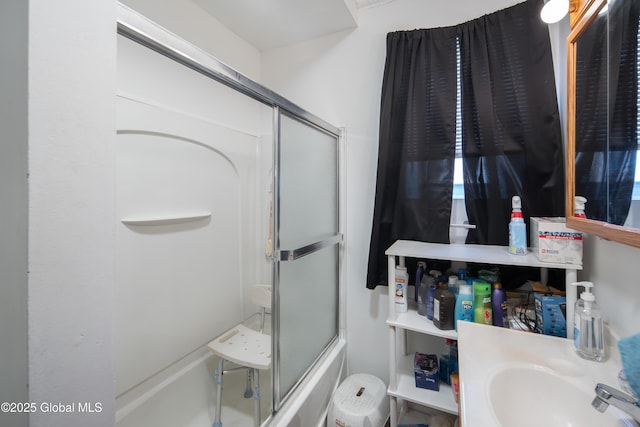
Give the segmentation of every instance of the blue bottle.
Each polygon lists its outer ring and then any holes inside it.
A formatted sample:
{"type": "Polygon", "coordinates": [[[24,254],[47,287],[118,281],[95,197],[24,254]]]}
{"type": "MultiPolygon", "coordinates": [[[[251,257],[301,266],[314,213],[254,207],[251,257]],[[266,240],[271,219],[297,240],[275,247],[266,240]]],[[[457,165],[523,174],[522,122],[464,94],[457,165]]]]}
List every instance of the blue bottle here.
{"type": "Polygon", "coordinates": [[[455,329],[457,330],[458,321],[465,321],[474,322],[474,298],[472,286],[470,284],[460,281],[459,288],[459,293],[456,299],[456,303],[454,312],[455,324],[455,329]]]}
{"type": "Polygon", "coordinates": [[[523,255],[527,254],[527,243],[526,226],[521,208],[521,200],[519,196],[512,196],[512,209],[511,220],[509,224],[509,253],[517,255],[523,255]]]}

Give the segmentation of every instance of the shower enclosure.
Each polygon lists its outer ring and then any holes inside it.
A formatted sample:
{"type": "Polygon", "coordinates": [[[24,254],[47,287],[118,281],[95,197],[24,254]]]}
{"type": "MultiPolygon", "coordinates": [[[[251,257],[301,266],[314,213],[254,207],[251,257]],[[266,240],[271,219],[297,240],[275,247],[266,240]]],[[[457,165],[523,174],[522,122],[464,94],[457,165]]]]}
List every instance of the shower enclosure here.
{"type": "MultiPolygon", "coordinates": [[[[268,415],[280,411],[318,361],[341,341],[340,290],[342,244],[340,189],[341,131],[249,79],[123,5],[118,5],[118,86],[117,209],[120,221],[117,225],[116,343],[117,425],[206,425],[211,421],[215,390],[212,378],[215,362],[205,344],[254,312],[248,290],[257,283],[267,283],[273,286],[271,322],[272,370],[261,383],[268,415]],[[176,395],[191,396],[176,404],[176,395]]],[[[231,416],[238,407],[223,408],[222,425],[233,426],[231,416]]]]}

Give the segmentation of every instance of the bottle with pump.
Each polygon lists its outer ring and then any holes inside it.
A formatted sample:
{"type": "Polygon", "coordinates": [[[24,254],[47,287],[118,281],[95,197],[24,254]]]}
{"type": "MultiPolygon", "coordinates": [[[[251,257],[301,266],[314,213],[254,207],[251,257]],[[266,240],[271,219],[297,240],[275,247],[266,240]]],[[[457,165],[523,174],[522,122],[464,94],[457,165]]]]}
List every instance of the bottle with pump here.
{"type": "Polygon", "coordinates": [[[587,218],[585,212],[585,205],[587,201],[588,200],[584,197],[580,196],[575,196],[574,201],[574,217],[582,218],[586,219],[587,218]]]}
{"type": "Polygon", "coordinates": [[[605,351],[603,327],[603,323],[600,311],[595,300],[595,296],[591,291],[594,283],[586,281],[572,283],[573,286],[581,286],[585,287],[585,291],[580,294],[580,299],[577,300],[575,305],[574,326],[574,345],[578,354],[585,359],[601,362],[605,360],[605,351]]]}
{"type": "Polygon", "coordinates": [[[406,267],[397,266],[395,272],[395,311],[398,313],[402,313],[407,312],[408,306],[407,302],[408,280],[408,275],[406,267]]]}
{"type": "Polygon", "coordinates": [[[521,200],[519,196],[512,196],[512,209],[511,220],[509,224],[509,253],[517,255],[525,255],[527,252],[527,245],[526,226],[521,208],[521,200]]]}

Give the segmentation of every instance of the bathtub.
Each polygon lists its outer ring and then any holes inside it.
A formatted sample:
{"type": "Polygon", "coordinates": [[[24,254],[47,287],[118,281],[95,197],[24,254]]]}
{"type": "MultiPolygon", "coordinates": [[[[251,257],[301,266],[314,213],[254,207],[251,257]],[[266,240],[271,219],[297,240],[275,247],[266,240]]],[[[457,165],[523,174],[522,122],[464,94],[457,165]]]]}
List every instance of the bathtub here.
{"type": "MultiPolygon", "coordinates": [[[[215,357],[203,347],[155,375],[149,379],[118,396],[116,403],[116,427],[152,426],[157,427],[209,427],[213,422],[216,387],[212,374],[217,364],[215,357]]],[[[268,418],[264,425],[272,427],[298,427],[325,426],[327,409],[333,392],[345,375],[346,346],[344,340],[337,340],[324,354],[279,411],[268,418]]],[[[238,405],[223,404],[222,419],[224,427],[243,427],[251,424],[253,413],[252,399],[240,399],[238,405]]],[[[225,375],[224,396],[230,395],[241,396],[244,388],[244,374],[225,375]]],[[[263,371],[261,375],[261,387],[263,391],[263,414],[267,414],[270,406],[269,372],[263,371]]]]}
{"type": "Polygon", "coordinates": [[[345,377],[346,345],[345,340],[338,340],[323,356],[312,369],[305,379],[281,408],[272,418],[269,426],[278,427],[298,427],[325,426],[327,411],[333,392],[345,377]]]}

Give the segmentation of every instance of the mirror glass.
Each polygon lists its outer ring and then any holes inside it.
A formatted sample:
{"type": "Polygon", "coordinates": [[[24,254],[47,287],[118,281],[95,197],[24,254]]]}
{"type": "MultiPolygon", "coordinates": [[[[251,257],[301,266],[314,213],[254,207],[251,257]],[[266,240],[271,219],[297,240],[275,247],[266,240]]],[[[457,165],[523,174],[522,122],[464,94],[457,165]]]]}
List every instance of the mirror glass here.
{"type": "Polygon", "coordinates": [[[640,215],[639,172],[636,166],[638,155],[638,136],[639,124],[638,115],[639,43],[640,0],[609,0],[608,5],[608,61],[609,65],[608,82],[609,93],[608,122],[608,209],[607,222],[612,224],[640,228],[640,215]]]}
{"type": "MultiPolygon", "coordinates": [[[[640,0],[610,0],[595,2],[576,25],[569,37],[569,108],[571,116],[569,120],[569,145],[568,152],[574,163],[567,168],[574,186],[568,186],[567,197],[582,196],[587,199],[585,210],[588,221],[572,222],[572,226],[590,232],[589,219],[608,225],[618,226],[618,231],[638,232],[640,228],[640,164],[637,169],[639,122],[638,118],[639,42],[639,20],[640,0]]],[[[567,217],[572,215],[573,205],[567,204],[567,217]]]]}
{"type": "Polygon", "coordinates": [[[607,80],[608,76],[607,57],[607,12],[600,12],[578,37],[575,43],[576,54],[575,77],[575,187],[575,194],[586,198],[587,202],[588,218],[601,221],[607,221],[607,134],[607,105],[608,95],[607,80]]]}

